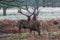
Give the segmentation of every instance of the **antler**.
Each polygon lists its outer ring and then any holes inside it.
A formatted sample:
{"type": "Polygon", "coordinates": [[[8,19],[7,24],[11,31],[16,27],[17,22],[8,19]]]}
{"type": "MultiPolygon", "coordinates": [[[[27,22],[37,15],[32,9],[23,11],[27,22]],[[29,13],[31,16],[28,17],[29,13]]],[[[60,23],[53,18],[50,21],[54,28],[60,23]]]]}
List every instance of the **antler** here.
{"type": "Polygon", "coordinates": [[[18,10],[18,11],[18,12],[26,16],[29,16],[25,14],[21,11],[21,9],[18,10]]]}

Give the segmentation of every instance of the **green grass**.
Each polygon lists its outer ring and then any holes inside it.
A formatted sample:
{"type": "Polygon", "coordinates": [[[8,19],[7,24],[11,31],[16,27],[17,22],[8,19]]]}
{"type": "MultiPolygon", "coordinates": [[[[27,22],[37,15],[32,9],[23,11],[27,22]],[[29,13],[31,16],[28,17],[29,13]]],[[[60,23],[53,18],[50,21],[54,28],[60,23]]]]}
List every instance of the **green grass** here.
{"type": "Polygon", "coordinates": [[[60,31],[53,31],[49,32],[51,35],[59,35],[60,33],[60,31]]]}
{"type": "MultiPolygon", "coordinates": [[[[11,34],[10,36],[3,38],[1,39],[3,40],[27,40],[28,35],[26,34],[28,33],[23,32],[25,33],[21,33],[11,34]]],[[[53,36],[54,35],[56,35],[60,34],[60,31],[50,31],[49,34],[53,36]]]]}
{"type": "Polygon", "coordinates": [[[7,37],[3,38],[2,39],[2,40],[6,39],[7,40],[21,40],[26,39],[27,40],[27,33],[18,33],[14,35],[13,34],[7,37]]]}

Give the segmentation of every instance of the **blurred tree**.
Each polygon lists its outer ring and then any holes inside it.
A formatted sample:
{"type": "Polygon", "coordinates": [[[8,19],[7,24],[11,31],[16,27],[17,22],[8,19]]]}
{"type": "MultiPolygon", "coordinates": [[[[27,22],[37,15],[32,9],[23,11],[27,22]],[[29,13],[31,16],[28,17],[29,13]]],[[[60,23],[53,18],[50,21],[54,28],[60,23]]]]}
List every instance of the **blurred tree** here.
{"type": "Polygon", "coordinates": [[[45,7],[45,1],[47,0],[42,0],[43,2],[43,7],[45,7]]]}
{"type": "Polygon", "coordinates": [[[46,7],[46,6],[49,7],[55,7],[56,0],[42,0],[42,4],[44,5],[41,6],[46,7]]]}
{"type": "Polygon", "coordinates": [[[6,13],[6,9],[9,8],[16,7],[20,7],[21,5],[20,4],[24,1],[22,0],[0,0],[0,8],[3,8],[3,14],[5,17],[6,13]]]}
{"type": "Polygon", "coordinates": [[[1,1],[3,0],[0,0],[1,1]]]}
{"type": "Polygon", "coordinates": [[[50,1],[52,0],[42,0],[42,4],[44,5],[41,6],[45,7],[49,7],[51,2],[50,1]]]}
{"type": "Polygon", "coordinates": [[[54,5],[55,1],[56,0],[51,0],[51,7],[55,7],[55,3],[54,5]]]}

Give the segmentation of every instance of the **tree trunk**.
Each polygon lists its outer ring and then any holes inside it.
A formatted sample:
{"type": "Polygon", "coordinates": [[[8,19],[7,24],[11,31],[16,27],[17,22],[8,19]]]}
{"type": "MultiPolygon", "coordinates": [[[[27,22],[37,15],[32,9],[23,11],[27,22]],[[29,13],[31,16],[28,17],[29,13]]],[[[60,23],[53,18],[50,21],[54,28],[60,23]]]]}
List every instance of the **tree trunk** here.
{"type": "Polygon", "coordinates": [[[8,8],[4,7],[3,8],[3,16],[6,16],[6,9],[8,8]]]}

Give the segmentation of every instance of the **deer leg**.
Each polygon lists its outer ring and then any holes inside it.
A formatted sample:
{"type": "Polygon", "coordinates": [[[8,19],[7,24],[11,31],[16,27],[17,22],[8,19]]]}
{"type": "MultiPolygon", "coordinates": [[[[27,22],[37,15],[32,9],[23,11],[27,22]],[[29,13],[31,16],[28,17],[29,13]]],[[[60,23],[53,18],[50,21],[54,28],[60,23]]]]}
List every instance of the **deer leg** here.
{"type": "Polygon", "coordinates": [[[21,29],[21,25],[18,30],[19,32],[21,29]]]}
{"type": "Polygon", "coordinates": [[[20,31],[22,27],[22,23],[19,23],[18,27],[19,27],[18,31],[20,31]]]}
{"type": "Polygon", "coordinates": [[[30,29],[30,33],[32,33],[32,29],[30,29]]]}
{"type": "Polygon", "coordinates": [[[40,29],[38,27],[37,31],[39,36],[42,35],[40,33],[40,29]]]}
{"type": "Polygon", "coordinates": [[[41,35],[39,29],[38,32],[39,37],[41,35]]]}
{"type": "Polygon", "coordinates": [[[32,32],[31,28],[30,30],[30,34],[32,32]]]}

